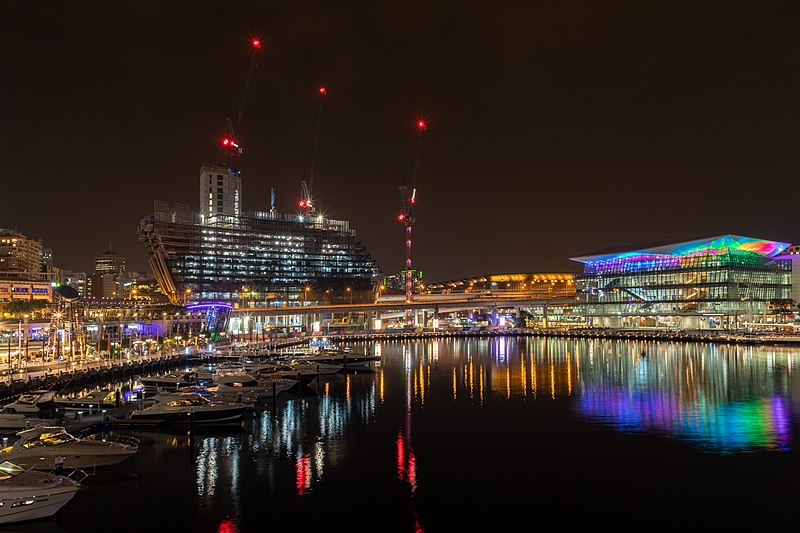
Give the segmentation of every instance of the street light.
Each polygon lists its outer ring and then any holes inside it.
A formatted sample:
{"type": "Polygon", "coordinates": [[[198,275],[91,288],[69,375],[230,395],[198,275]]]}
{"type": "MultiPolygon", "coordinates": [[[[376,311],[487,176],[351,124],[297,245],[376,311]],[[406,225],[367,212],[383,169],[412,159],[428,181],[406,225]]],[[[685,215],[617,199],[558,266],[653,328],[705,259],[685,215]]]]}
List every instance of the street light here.
{"type": "Polygon", "coordinates": [[[347,287],[346,290],[349,295],[349,301],[352,306],[352,292],[351,287],[347,287]]]}

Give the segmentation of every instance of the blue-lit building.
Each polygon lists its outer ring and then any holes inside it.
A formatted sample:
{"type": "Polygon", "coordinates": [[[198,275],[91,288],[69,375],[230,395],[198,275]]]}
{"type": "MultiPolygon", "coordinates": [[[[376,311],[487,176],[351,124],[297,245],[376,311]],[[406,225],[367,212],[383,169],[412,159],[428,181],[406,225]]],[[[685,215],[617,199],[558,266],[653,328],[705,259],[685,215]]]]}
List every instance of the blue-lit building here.
{"type": "Polygon", "coordinates": [[[683,242],[659,243],[613,248],[570,259],[583,263],[583,272],[576,277],[577,311],[591,326],[618,328],[659,327],[689,330],[702,329],[740,329],[754,322],[765,322],[767,314],[773,315],[783,302],[792,302],[792,261],[782,254],[791,244],[729,234],[683,242]]]}

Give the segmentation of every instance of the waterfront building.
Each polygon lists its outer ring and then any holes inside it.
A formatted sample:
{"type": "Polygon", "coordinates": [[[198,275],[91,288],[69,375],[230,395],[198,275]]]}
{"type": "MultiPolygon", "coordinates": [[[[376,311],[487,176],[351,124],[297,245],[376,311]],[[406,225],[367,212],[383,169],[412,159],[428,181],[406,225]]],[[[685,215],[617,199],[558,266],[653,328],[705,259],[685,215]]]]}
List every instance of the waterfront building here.
{"type": "Polygon", "coordinates": [[[23,300],[52,300],[52,285],[61,277],[61,270],[52,266],[52,251],[48,248],[44,247],[41,240],[28,238],[24,235],[13,230],[0,228],[0,301],[23,300]]]}
{"type": "Polygon", "coordinates": [[[356,236],[348,221],[330,219],[318,214],[282,214],[275,211],[247,213],[241,210],[242,195],[240,171],[220,165],[202,165],[200,175],[200,212],[190,210],[188,205],[155,201],[153,214],[141,220],[137,231],[148,252],[150,266],[162,292],[175,305],[203,302],[225,302],[237,306],[265,306],[310,305],[319,301],[372,301],[375,287],[380,278],[379,266],[356,236]]]}
{"type": "Polygon", "coordinates": [[[686,330],[707,329],[739,329],[755,322],[768,322],[767,314],[773,312],[780,302],[790,302],[792,295],[792,262],[781,255],[791,244],[729,234],[708,237],[684,242],[667,242],[611,248],[571,259],[584,264],[583,272],[576,278],[577,303],[576,312],[585,317],[590,325],[615,328],[636,327],[666,327],[686,330]]]}

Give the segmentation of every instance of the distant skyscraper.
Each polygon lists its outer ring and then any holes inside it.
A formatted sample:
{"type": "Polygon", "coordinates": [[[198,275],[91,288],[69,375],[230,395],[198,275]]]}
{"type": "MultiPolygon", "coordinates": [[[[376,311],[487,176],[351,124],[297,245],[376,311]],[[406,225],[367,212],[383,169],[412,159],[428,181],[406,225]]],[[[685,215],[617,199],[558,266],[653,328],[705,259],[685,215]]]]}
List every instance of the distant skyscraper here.
{"type": "Polygon", "coordinates": [[[241,216],[242,186],[241,175],[237,172],[220,165],[204,164],[200,170],[200,181],[199,186],[200,200],[199,204],[201,216],[206,223],[214,222],[219,216],[236,217],[241,216]]]}
{"type": "Polygon", "coordinates": [[[108,274],[113,274],[122,275],[125,271],[125,259],[120,255],[112,250],[110,245],[109,250],[96,257],[95,262],[95,273],[108,274]]]}
{"type": "Polygon", "coordinates": [[[125,258],[112,250],[110,245],[108,250],[95,258],[95,271],[89,279],[88,290],[89,296],[97,298],[124,298],[125,258]]]}

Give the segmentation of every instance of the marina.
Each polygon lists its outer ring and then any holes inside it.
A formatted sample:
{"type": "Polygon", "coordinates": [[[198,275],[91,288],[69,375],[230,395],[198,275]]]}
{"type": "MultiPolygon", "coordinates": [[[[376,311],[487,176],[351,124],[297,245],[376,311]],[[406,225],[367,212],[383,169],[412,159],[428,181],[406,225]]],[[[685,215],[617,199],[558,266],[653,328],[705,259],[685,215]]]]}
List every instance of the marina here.
{"type": "MultiPolygon", "coordinates": [[[[351,344],[354,352],[379,354],[380,365],[369,371],[352,370],[321,376],[304,393],[283,395],[251,405],[237,424],[117,425],[110,418],[84,427],[98,438],[130,437],[140,440],[137,453],[115,466],[96,470],[82,484],[85,488],[49,522],[54,531],[94,530],[114,517],[119,491],[139,503],[141,520],[159,520],[160,528],[189,528],[198,532],[258,530],[265,511],[270,513],[272,531],[294,531],[298,514],[321,522],[357,499],[361,521],[347,525],[352,531],[469,531],[535,523],[523,502],[533,500],[553,513],[569,513],[580,495],[582,512],[569,520],[573,527],[612,526],[620,498],[630,529],[644,527],[656,516],[669,527],[681,527],[672,509],[681,505],[683,480],[702,474],[717,501],[736,507],[758,497],[766,484],[774,489],[763,511],[773,517],[788,516],[792,476],[797,472],[796,409],[791,401],[799,357],[785,347],[622,339],[505,336],[376,341],[351,344]],[[175,512],[165,516],[157,511],[162,500],[170,498],[175,512]],[[479,500],[481,513],[464,513],[463,502],[479,500]]],[[[700,526],[720,530],[758,521],[762,511],[745,518],[732,511],[699,517],[700,526]]],[[[97,386],[121,388],[124,396],[133,380],[97,386]]],[[[119,523],[117,531],[138,531],[138,525],[119,523]]]]}

